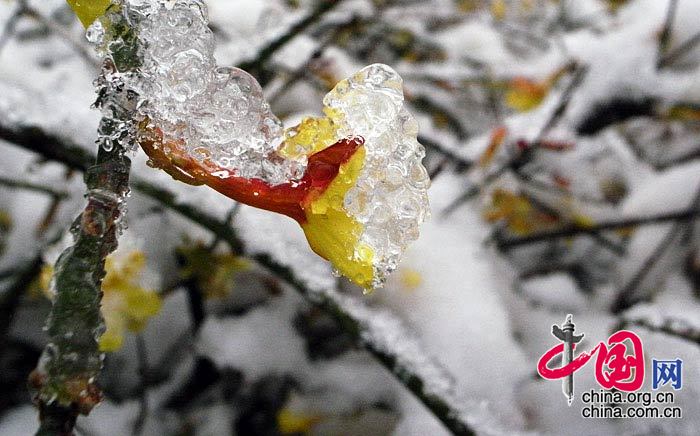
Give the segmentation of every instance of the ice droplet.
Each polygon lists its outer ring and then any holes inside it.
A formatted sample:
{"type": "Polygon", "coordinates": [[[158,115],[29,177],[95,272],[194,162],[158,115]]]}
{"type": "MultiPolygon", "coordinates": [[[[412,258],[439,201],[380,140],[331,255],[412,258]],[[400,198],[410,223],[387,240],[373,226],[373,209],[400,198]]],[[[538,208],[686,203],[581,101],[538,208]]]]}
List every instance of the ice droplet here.
{"type": "Polygon", "coordinates": [[[89,26],[86,32],[86,38],[90,43],[95,44],[101,44],[103,40],[105,33],[104,27],[100,20],[96,20],[91,26],[89,26]]]}

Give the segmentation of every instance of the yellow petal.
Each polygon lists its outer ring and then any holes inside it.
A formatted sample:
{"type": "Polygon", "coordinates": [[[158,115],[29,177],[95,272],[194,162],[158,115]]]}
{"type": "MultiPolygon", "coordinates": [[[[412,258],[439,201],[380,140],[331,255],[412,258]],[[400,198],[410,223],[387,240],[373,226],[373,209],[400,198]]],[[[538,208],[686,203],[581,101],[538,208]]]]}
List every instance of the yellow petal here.
{"type": "Polygon", "coordinates": [[[113,352],[118,350],[122,347],[124,338],[125,326],[125,320],[117,313],[102,310],[105,320],[106,329],[103,335],[100,337],[98,342],[100,351],[105,352],[113,352]]]}
{"type": "Polygon", "coordinates": [[[491,11],[492,15],[496,20],[500,21],[504,19],[507,13],[507,5],[505,0],[494,0],[491,5],[491,11]]]}
{"type": "Polygon", "coordinates": [[[77,15],[84,27],[88,27],[98,18],[104,14],[108,7],[112,4],[111,0],[67,0],[68,3],[77,15]]]}
{"type": "Polygon", "coordinates": [[[157,293],[137,287],[132,287],[124,291],[125,304],[124,315],[127,320],[127,327],[130,331],[137,332],[141,331],[145,326],[148,319],[158,314],[161,308],[162,304],[161,298],[157,293]]]}
{"type": "Polygon", "coordinates": [[[296,159],[302,156],[307,156],[320,151],[334,144],[337,140],[337,125],[330,118],[326,117],[318,118],[306,117],[299,125],[285,131],[285,135],[286,139],[283,146],[278,152],[284,157],[296,159]]]}
{"type": "Polygon", "coordinates": [[[549,89],[547,83],[542,83],[519,77],[512,80],[510,84],[505,96],[506,104],[510,107],[518,111],[523,112],[529,111],[539,106],[543,101],[549,89]]]}
{"type": "Polygon", "coordinates": [[[339,173],[322,195],[312,201],[306,209],[307,222],[302,225],[311,248],[318,254],[331,262],[336,269],[355,283],[366,289],[371,289],[374,276],[374,271],[372,265],[374,254],[371,248],[359,241],[362,230],[362,224],[346,214],[343,205],[345,195],[349,189],[355,185],[364,164],[365,148],[360,146],[350,160],[341,166],[339,173]]]}

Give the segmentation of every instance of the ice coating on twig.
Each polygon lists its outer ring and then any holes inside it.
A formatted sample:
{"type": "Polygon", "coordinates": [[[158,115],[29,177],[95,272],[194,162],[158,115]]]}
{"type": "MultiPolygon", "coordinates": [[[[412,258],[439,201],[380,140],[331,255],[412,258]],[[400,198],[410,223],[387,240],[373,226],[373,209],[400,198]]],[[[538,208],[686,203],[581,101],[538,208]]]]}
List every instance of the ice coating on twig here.
{"type": "MultiPolygon", "coordinates": [[[[363,138],[365,157],[354,185],[337,199],[325,199],[324,207],[339,209],[359,225],[350,225],[355,252],[347,256],[349,262],[367,262],[370,258],[373,275],[370,287],[380,287],[397,265],[406,246],[418,237],[419,226],[429,214],[427,191],[430,181],[421,161],[425,153],[417,139],[418,125],[403,106],[402,80],[394,70],[382,64],[371,65],[338,84],[324,99],[327,117],[311,119],[285,131],[279,119],[272,113],[259,84],[251,75],[237,68],[217,66],[214,57],[214,37],[208,26],[206,8],[200,0],[124,0],[88,29],[88,37],[105,51],[115,52],[113,33],[118,33],[120,24],[128,24],[138,39],[140,66],[126,86],[140,96],[139,113],[142,120],[142,134],[150,135],[153,144],[167,154],[174,154],[173,148],[198,161],[205,170],[224,179],[235,177],[259,180],[270,186],[299,182],[304,176],[310,156],[340,141],[350,138],[363,138]]],[[[193,182],[199,177],[191,174],[193,182]]]]}

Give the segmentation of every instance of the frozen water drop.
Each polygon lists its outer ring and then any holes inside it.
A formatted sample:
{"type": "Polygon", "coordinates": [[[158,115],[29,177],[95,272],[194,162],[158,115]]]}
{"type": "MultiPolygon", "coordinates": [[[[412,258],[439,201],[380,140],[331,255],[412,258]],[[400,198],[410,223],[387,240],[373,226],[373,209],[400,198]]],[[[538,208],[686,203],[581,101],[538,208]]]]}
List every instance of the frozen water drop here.
{"type": "Polygon", "coordinates": [[[102,43],[105,34],[105,30],[103,25],[100,20],[96,20],[93,24],[89,26],[85,34],[86,38],[90,43],[98,45],[102,43]]]}

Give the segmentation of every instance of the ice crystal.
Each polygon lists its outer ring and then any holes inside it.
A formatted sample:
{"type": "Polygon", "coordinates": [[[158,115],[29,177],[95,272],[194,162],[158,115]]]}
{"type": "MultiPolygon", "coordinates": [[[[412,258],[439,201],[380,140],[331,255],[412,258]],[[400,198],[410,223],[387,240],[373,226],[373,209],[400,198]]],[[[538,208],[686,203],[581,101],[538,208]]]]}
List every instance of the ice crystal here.
{"type": "Polygon", "coordinates": [[[430,183],[428,175],[421,162],[425,154],[424,148],[417,140],[418,126],[416,121],[403,107],[402,79],[393,69],[381,64],[375,64],[365,68],[350,78],[342,81],[325,97],[324,102],[336,124],[342,126],[338,134],[342,136],[358,135],[364,138],[367,152],[364,166],[356,185],[346,194],[344,205],[347,212],[364,226],[360,241],[371,248],[374,254],[375,286],[381,286],[387,275],[395,269],[402,254],[408,244],[418,238],[419,226],[429,215],[427,189],[430,183]]]}

